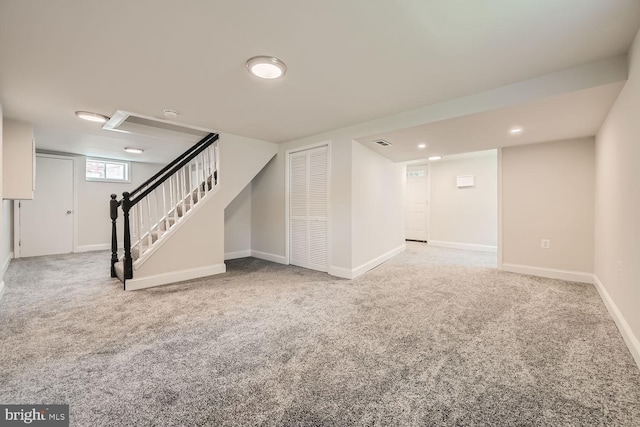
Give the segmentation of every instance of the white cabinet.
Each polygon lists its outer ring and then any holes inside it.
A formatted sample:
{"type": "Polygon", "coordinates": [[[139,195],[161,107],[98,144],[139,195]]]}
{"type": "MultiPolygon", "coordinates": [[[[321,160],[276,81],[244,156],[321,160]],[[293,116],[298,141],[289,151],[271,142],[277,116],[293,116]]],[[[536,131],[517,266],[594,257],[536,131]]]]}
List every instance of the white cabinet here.
{"type": "Polygon", "coordinates": [[[2,146],[3,154],[2,158],[3,164],[3,178],[2,182],[3,190],[2,197],[5,199],[14,199],[29,200],[33,199],[35,184],[35,144],[33,136],[33,126],[29,123],[5,118],[3,125],[3,140],[2,146]]]}

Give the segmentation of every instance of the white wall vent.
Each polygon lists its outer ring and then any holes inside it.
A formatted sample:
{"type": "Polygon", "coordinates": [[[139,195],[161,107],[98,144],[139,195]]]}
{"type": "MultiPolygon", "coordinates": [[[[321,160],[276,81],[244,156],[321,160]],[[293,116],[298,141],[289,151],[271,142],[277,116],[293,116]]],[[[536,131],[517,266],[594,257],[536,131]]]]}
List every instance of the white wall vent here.
{"type": "Polygon", "coordinates": [[[379,145],[385,147],[390,146],[393,144],[385,140],[381,139],[378,140],[375,140],[374,142],[379,145]]]}
{"type": "Polygon", "coordinates": [[[182,124],[161,119],[120,110],[118,110],[102,128],[108,130],[146,136],[178,142],[187,142],[194,143],[200,140],[213,131],[206,129],[182,124]]]}

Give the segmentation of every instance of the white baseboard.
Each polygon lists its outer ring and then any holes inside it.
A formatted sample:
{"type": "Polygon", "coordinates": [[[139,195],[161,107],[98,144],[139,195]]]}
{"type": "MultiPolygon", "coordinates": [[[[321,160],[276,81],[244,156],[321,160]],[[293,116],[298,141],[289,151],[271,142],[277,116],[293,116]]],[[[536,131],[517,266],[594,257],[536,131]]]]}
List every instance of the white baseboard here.
{"type": "Polygon", "coordinates": [[[341,267],[331,266],[329,268],[329,274],[333,276],[349,279],[353,279],[365,273],[393,257],[406,249],[406,244],[403,244],[398,247],[391,250],[353,269],[349,269],[341,267]]]}
{"type": "Polygon", "coordinates": [[[184,270],[168,273],[126,280],[125,290],[129,291],[142,289],[169,284],[187,280],[195,279],[208,276],[224,273],[226,272],[226,266],[224,263],[205,267],[184,270]]]}
{"type": "Polygon", "coordinates": [[[0,280],[0,302],[2,298],[4,293],[5,285],[4,281],[0,280]]]}
{"type": "Polygon", "coordinates": [[[556,269],[530,266],[516,264],[502,263],[502,270],[516,273],[536,276],[550,278],[582,283],[593,284],[593,274],[584,272],[573,271],[556,269]]]}
{"type": "Polygon", "coordinates": [[[398,254],[402,252],[406,249],[406,244],[403,244],[393,249],[353,269],[353,279],[361,275],[374,268],[398,254]]]}
{"type": "Polygon", "coordinates": [[[0,279],[1,281],[11,261],[14,257],[14,254],[15,253],[11,252],[7,254],[6,259],[2,260],[2,264],[0,266],[0,279]]]}
{"type": "MultiPolygon", "coordinates": [[[[75,250],[76,253],[95,251],[111,250],[111,245],[110,243],[108,244],[103,244],[85,245],[77,246],[75,250]]],[[[123,248],[123,243],[118,243],[118,248],[123,248]]]]}
{"type": "Polygon", "coordinates": [[[285,256],[277,255],[269,253],[252,250],[251,252],[251,256],[256,258],[265,260],[281,264],[288,264],[285,256]]]}
{"type": "Polygon", "coordinates": [[[443,241],[429,240],[427,245],[447,248],[480,251],[485,252],[490,252],[497,253],[497,246],[485,245],[464,243],[452,242],[443,241]]]}
{"type": "Polygon", "coordinates": [[[334,266],[330,266],[329,269],[328,274],[332,276],[339,277],[339,278],[352,279],[353,277],[353,271],[350,269],[339,267],[334,266]]]}
{"type": "Polygon", "coordinates": [[[613,318],[619,330],[637,365],[640,369],[640,342],[633,332],[631,328],[618,308],[608,293],[603,284],[595,274],[593,276],[593,281],[596,288],[608,311],[613,318]]]}
{"type": "Polygon", "coordinates": [[[245,251],[226,252],[224,255],[224,259],[227,260],[242,258],[244,258],[252,256],[252,251],[250,250],[243,250],[245,251]]]}

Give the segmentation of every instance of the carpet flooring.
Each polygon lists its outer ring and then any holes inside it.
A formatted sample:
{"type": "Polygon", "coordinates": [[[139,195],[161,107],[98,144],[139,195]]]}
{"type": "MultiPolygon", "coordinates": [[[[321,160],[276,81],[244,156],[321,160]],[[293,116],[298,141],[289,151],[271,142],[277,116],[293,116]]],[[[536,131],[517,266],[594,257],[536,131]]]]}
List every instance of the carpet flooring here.
{"type": "Polygon", "coordinates": [[[109,254],[100,252],[12,260],[4,279],[7,287],[0,303],[0,404],[69,403],[72,426],[252,426],[640,426],[640,373],[594,286],[497,271],[493,254],[436,248],[410,242],[405,252],[355,280],[341,280],[322,273],[250,258],[228,261],[225,275],[135,292],[123,292],[121,283],[108,277],[109,254]]]}

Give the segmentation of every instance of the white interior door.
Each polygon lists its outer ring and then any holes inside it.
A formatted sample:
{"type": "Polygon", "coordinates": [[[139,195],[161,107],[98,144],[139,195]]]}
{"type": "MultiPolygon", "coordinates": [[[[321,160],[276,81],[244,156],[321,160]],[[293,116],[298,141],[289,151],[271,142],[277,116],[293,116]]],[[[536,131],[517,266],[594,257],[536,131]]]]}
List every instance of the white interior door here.
{"type": "Polygon", "coordinates": [[[73,189],[74,166],[72,159],[42,156],[36,156],[36,175],[34,200],[20,200],[19,209],[20,256],[25,257],[69,253],[73,252],[73,208],[74,204],[73,189]]]}
{"type": "Polygon", "coordinates": [[[290,264],[325,272],[328,272],[328,146],[321,147],[289,154],[289,189],[289,213],[290,217],[289,234],[290,264]]]}
{"type": "Polygon", "coordinates": [[[428,236],[429,211],[428,208],[429,198],[428,177],[428,168],[425,164],[421,166],[411,166],[407,167],[407,182],[406,193],[407,197],[406,204],[406,240],[428,241],[428,236]]]}

